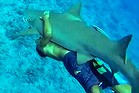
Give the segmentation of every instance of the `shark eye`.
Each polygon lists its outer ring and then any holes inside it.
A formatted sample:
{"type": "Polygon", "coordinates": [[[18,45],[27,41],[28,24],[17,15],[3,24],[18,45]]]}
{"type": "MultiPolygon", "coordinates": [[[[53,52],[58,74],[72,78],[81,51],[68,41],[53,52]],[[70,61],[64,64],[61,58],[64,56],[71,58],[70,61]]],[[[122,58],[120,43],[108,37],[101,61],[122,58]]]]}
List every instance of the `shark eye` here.
{"type": "Polygon", "coordinates": [[[27,20],[24,16],[23,18],[23,22],[27,23],[27,20]]]}
{"type": "Polygon", "coordinates": [[[29,24],[28,29],[31,29],[33,27],[30,25],[29,24]]]}
{"type": "Polygon", "coordinates": [[[26,23],[33,21],[33,17],[29,17],[27,18],[23,17],[23,21],[26,23]]]}

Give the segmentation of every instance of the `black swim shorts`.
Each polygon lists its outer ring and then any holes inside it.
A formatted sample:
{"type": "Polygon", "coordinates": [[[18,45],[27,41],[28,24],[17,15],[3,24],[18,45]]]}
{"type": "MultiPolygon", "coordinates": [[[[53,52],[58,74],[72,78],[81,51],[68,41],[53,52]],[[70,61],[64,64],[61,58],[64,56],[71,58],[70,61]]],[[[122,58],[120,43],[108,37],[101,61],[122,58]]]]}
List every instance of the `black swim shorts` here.
{"type": "Polygon", "coordinates": [[[98,79],[101,83],[102,82],[101,88],[104,89],[108,87],[112,87],[118,85],[119,85],[119,83],[114,76],[107,68],[103,66],[106,71],[107,72],[105,72],[102,74],[100,74],[97,70],[97,68],[92,64],[94,63],[91,63],[97,61],[95,60],[91,60],[92,62],[91,62],[90,63],[91,69],[94,74],[98,79]]]}
{"type": "Polygon", "coordinates": [[[80,65],[77,64],[77,57],[75,52],[70,52],[66,54],[63,59],[64,64],[66,68],[71,75],[78,80],[78,81],[83,87],[87,93],[89,93],[90,90],[93,85],[99,85],[100,82],[99,81],[96,77],[91,70],[90,65],[88,62],[84,64],[80,65]],[[81,71],[77,74],[73,73],[76,71],[81,71]]]}

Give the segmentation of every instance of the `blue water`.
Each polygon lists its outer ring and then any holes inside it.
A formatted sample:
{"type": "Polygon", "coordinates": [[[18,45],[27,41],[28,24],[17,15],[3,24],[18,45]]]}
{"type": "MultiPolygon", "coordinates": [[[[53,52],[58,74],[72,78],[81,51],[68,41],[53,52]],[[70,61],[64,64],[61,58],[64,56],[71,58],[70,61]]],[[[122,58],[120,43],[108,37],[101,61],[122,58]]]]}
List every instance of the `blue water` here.
{"type": "MultiPolygon", "coordinates": [[[[24,9],[29,8],[44,10],[65,11],[74,4],[78,0],[0,0],[0,93],[85,93],[84,89],[81,86],[66,70],[62,63],[54,60],[50,58],[42,58],[36,53],[35,48],[36,47],[35,42],[37,36],[24,37],[13,40],[9,40],[9,36],[21,30],[27,26],[23,21],[23,13],[24,9]]],[[[137,0],[82,0],[83,5],[81,15],[84,21],[89,25],[96,25],[103,29],[110,37],[112,39],[119,39],[128,34],[133,34],[133,38],[128,48],[127,53],[132,60],[133,60],[135,65],[139,67],[139,56],[138,52],[139,46],[139,36],[138,38],[139,32],[138,30],[139,26],[139,5],[138,7],[139,1],[137,0]]],[[[106,90],[106,93],[110,93],[109,90],[106,90]]],[[[122,78],[118,78],[122,80],[122,78]]]]}

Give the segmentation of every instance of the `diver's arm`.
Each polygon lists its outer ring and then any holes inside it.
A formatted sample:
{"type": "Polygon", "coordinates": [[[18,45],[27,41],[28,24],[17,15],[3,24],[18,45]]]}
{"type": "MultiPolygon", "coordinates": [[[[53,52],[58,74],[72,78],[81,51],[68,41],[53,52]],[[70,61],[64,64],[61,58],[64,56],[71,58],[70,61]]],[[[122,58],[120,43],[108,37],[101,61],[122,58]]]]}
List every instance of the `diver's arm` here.
{"type": "Polygon", "coordinates": [[[49,21],[49,13],[45,13],[44,11],[43,24],[43,38],[45,38],[49,39],[50,38],[51,40],[52,36],[52,30],[51,25],[49,21]]]}
{"type": "Polygon", "coordinates": [[[47,45],[47,43],[49,43],[52,37],[52,30],[51,25],[49,21],[49,13],[44,12],[44,14],[42,18],[41,19],[43,22],[43,35],[40,41],[40,46],[43,47],[47,45]]]}

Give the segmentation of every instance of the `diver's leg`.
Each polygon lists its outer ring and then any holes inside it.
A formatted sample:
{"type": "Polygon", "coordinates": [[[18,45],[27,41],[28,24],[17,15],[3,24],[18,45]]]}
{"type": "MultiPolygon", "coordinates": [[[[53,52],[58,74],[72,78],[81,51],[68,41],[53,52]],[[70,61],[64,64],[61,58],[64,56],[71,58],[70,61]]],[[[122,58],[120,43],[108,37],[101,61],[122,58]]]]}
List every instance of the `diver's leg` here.
{"type": "Polygon", "coordinates": [[[116,85],[111,88],[117,93],[131,93],[131,86],[128,84],[119,84],[121,85],[116,85]]]}
{"type": "Polygon", "coordinates": [[[98,80],[92,72],[90,66],[89,67],[90,63],[89,65],[88,62],[84,64],[78,65],[77,62],[77,56],[75,52],[70,52],[64,56],[63,62],[66,68],[71,75],[78,80],[79,84],[80,83],[87,93],[101,93],[101,90],[98,85],[99,85],[100,82],[98,80]]]}
{"type": "Polygon", "coordinates": [[[98,86],[100,85],[93,85],[91,88],[90,93],[102,93],[102,89],[98,86]]]}

